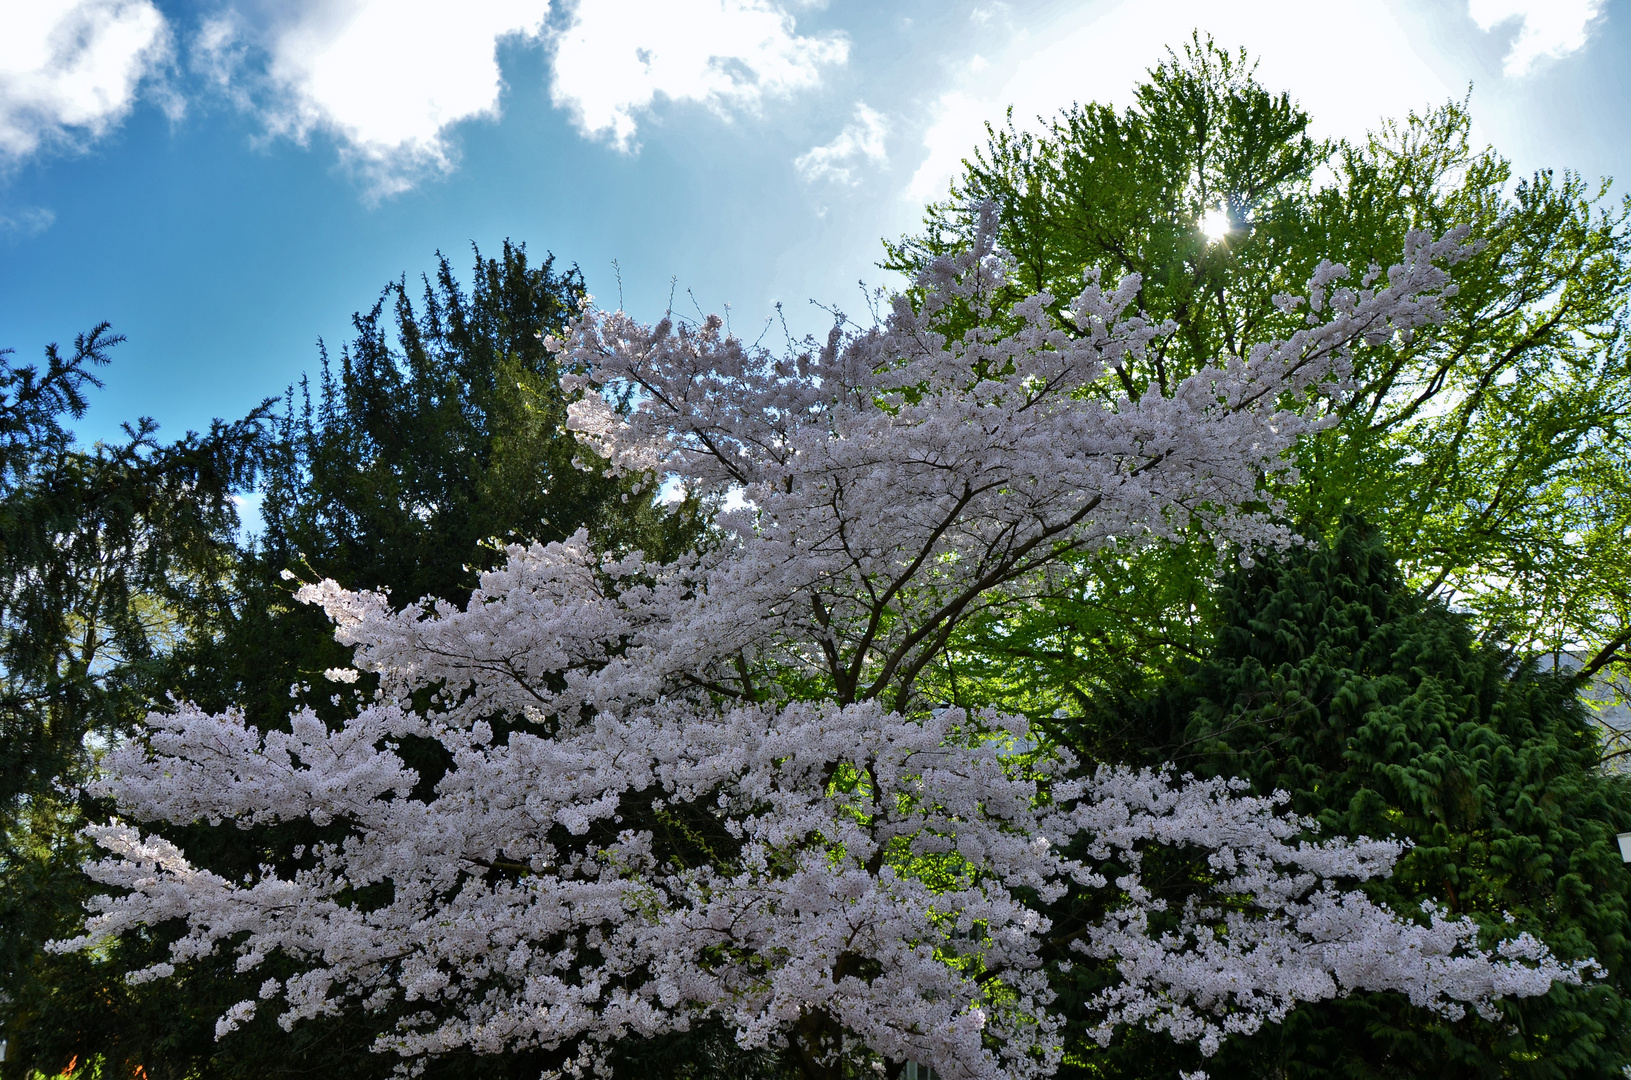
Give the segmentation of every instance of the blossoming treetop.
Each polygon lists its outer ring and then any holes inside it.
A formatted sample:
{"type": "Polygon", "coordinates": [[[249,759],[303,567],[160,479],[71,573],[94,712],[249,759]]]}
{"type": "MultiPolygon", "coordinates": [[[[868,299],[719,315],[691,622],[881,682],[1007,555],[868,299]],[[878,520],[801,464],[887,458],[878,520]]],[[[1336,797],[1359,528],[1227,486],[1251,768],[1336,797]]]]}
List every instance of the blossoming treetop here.
{"type": "MultiPolygon", "coordinates": [[[[1264,476],[1290,469],[1297,437],[1324,424],[1354,350],[1432,329],[1460,239],[1412,236],[1399,264],[1348,286],[1345,268],[1322,264],[1303,298],[1277,297],[1283,311],[1306,307],[1306,328],[1201,369],[1167,393],[1121,396],[1114,371],[1170,331],[1130,311],[1138,282],[1088,283],[1059,324],[1045,294],[993,311],[1005,272],[988,217],[974,250],[927,267],[918,307],[898,298],[883,324],[781,358],[742,345],[719,324],[642,326],[621,313],[586,312],[559,349],[571,363],[574,429],[616,469],[677,478],[695,493],[741,495],[698,549],[671,564],[595,550],[583,533],[560,544],[514,546],[463,608],[428,601],[395,611],[387,597],[320,582],[299,595],[323,607],[380,689],[337,731],[304,710],[275,732],[183,705],[150,718],[150,739],[114,750],[105,787],[132,820],[173,824],[310,822],[327,838],[238,882],[193,865],[171,842],[116,821],[93,832],[110,855],[89,870],[114,889],[75,946],[172,919],[184,928],[166,961],[136,979],[230,948],[243,971],[283,957],[259,995],[288,1024],[359,1001],[389,1022],[377,1045],[411,1063],[451,1049],[552,1049],[566,1070],[601,1068],[618,1042],[722,1020],[745,1046],[780,1046],[811,1080],[869,1063],[891,1074],[918,1060],[955,1079],[1045,1076],[1060,1060],[1049,968],[1093,962],[1115,976],[1090,1006],[1102,1038],[1133,1022],[1212,1048],[1305,1002],[1359,989],[1394,990],[1447,1015],[1582,977],[1523,935],[1481,950],[1475,924],[1430,912],[1411,920],[1373,904],[1353,884],[1387,873],[1401,849],[1385,839],[1310,839],[1310,825],[1229,785],[1078,762],[1063,751],[1012,752],[1030,734],[1022,717],[927,708],[914,688],[961,620],[1006,602],[1073,550],[1153,544],[1195,524],[1242,557],[1293,541],[1264,495],[1264,476]],[[1145,853],[1159,846],[1205,852],[1206,877],[1182,902],[1168,902],[1140,877],[1145,853]],[[1099,896],[1096,922],[1056,929],[1039,909],[1075,889],[1099,896]],[[438,779],[418,776],[400,752],[408,739],[433,741],[448,766],[438,779]],[[632,390],[620,415],[597,390],[632,390]],[[952,308],[972,330],[943,334],[952,308]]],[[[263,1005],[246,1000],[221,1019],[223,1035],[263,1005]]]]}

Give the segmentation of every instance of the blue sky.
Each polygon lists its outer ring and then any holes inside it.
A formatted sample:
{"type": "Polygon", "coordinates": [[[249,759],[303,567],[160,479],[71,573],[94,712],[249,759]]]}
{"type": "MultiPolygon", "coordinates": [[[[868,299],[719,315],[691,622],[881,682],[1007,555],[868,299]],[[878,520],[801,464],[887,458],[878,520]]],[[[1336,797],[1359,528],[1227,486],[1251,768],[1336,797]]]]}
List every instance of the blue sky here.
{"type": "Polygon", "coordinates": [[[1269,0],[1092,0],[1085,2],[718,0],[197,0],[0,0],[0,343],[27,359],[103,319],[128,336],[80,432],[110,436],[123,419],[150,414],[172,434],[239,414],[316,365],[316,340],[344,341],[351,311],[368,306],[388,279],[427,271],[438,248],[467,268],[471,241],[492,252],[506,236],[580,265],[601,302],[617,303],[616,259],[627,309],[655,320],[674,286],[751,337],[781,299],[796,330],[820,329],[825,318],[808,300],[857,306],[857,280],[883,284],[879,238],[909,231],[993,118],[1050,114],[1076,100],[1124,101],[1139,74],[1196,27],[1260,57],[1263,81],[1288,90],[1312,112],[1319,134],[1358,137],[1379,118],[1471,93],[1478,134],[1526,171],[1548,166],[1631,180],[1631,0],[1402,0],[1344,5],[1269,0]]]}

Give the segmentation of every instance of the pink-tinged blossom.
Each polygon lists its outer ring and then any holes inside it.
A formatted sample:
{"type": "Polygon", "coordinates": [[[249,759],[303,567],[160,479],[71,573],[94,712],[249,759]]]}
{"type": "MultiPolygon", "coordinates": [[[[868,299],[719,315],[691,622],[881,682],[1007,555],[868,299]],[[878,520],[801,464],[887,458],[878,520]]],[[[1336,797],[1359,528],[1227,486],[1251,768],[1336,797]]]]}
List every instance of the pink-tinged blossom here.
{"type": "Polygon", "coordinates": [[[1116,369],[1172,331],[1133,312],[1138,282],[1089,283],[1057,326],[1044,295],[992,312],[1006,273],[987,219],[980,248],[928,267],[917,306],[899,297],[883,324],[782,358],[744,347],[719,324],[642,326],[620,313],[586,312],[556,349],[572,372],[574,430],[615,468],[742,500],[700,550],[669,564],[597,551],[582,532],[561,543],[512,546],[463,607],[428,601],[397,611],[382,597],[322,581],[299,594],[325,610],[381,690],[338,730],[301,711],[282,733],[183,705],[150,718],[148,739],[115,748],[103,787],[131,820],[174,824],[312,821],[339,837],[235,882],[193,866],[175,846],[121,822],[89,830],[108,855],[87,869],[108,887],[76,948],[143,925],[180,924],[169,960],[131,977],[164,978],[178,965],[230,948],[245,972],[279,952],[299,969],[220,1019],[222,1036],[264,1007],[288,1025],[357,1002],[399,1018],[377,1043],[411,1061],[455,1049],[564,1048],[577,1069],[602,1065],[612,1044],[720,1018],[744,1047],[785,1046],[812,1068],[840,1053],[928,1063],[950,1080],[1043,1077],[1059,1064],[1062,1025],[1046,970],[1061,949],[1119,973],[1083,1018],[1106,1040],[1120,1023],[1140,1024],[1213,1052],[1228,1034],[1251,1032],[1297,1005],[1359,990],[1393,990],[1450,1017],[1583,977],[1526,935],[1481,949],[1475,924],[1432,910],[1402,915],[1374,905],[1354,884],[1389,873],[1402,848],[1391,840],[1314,838],[1312,825],[1230,783],[1078,762],[1061,749],[1014,756],[1033,736],[1022,717],[925,707],[914,686],[956,626],[1077,550],[1157,543],[1196,523],[1246,553],[1293,540],[1265,505],[1263,478],[1288,471],[1297,438],[1329,422],[1320,401],[1343,393],[1350,350],[1434,327],[1461,239],[1412,235],[1400,264],[1351,288],[1341,267],[1321,266],[1303,299],[1307,326],[1134,400],[1117,392],[1116,369]],[[1143,855],[1157,846],[1204,852],[1210,885],[1174,909],[1141,881],[1143,855]],[[1072,890],[1098,893],[1103,917],[1066,935],[1038,911],[1072,890]],[[430,792],[396,749],[405,737],[437,740],[451,764],[430,792]],[[597,390],[632,386],[633,410],[619,415],[597,390]],[[936,330],[949,307],[971,314],[955,339],[936,330]],[[390,883],[377,907],[354,903],[356,889],[390,883]],[[429,690],[437,704],[423,715],[407,703],[429,690]]]}

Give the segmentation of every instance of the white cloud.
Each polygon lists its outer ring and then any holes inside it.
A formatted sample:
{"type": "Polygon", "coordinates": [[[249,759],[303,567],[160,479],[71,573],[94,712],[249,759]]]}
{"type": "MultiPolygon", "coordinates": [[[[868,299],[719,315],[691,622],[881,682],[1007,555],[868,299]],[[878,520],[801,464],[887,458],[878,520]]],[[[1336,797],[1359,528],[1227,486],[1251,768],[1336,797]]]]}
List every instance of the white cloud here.
{"type": "Polygon", "coordinates": [[[264,106],[271,132],[303,140],[314,130],[324,130],[339,139],[346,162],[364,175],[374,196],[402,191],[427,172],[445,171],[453,167],[448,132],[458,122],[498,115],[502,81],[496,53],[498,41],[507,35],[540,36],[548,0],[463,0],[455,12],[435,0],[321,0],[269,9],[274,13],[260,25],[219,19],[205,23],[195,46],[196,65],[247,102],[242,89],[248,46],[266,54],[265,78],[272,99],[264,106]]]}
{"type": "Polygon", "coordinates": [[[1000,97],[978,98],[962,91],[952,91],[942,95],[936,102],[933,119],[924,134],[923,141],[927,154],[907,185],[905,194],[912,202],[925,202],[945,197],[948,182],[959,175],[961,162],[984,143],[984,123],[1000,121],[1005,105],[1000,97]]]}
{"type": "Polygon", "coordinates": [[[860,182],[854,171],[864,165],[881,165],[887,161],[885,142],[889,125],[882,114],[861,103],[856,108],[853,122],[845,127],[832,142],[813,148],[796,158],[794,163],[801,176],[808,182],[824,180],[851,185],[860,182]]]}
{"type": "Polygon", "coordinates": [[[141,80],[168,57],[170,39],[165,20],[150,0],[11,0],[0,4],[0,164],[19,161],[47,145],[72,145],[104,135],[130,112],[141,80]]]}
{"type": "Polygon", "coordinates": [[[443,0],[289,0],[275,4],[240,0],[238,12],[206,20],[193,41],[192,66],[242,107],[264,113],[270,134],[304,140],[316,130],[336,137],[346,162],[364,177],[373,196],[393,194],[455,164],[450,129],[461,121],[498,116],[503,82],[495,50],[507,35],[552,44],[554,57],[553,100],[572,111],[580,127],[627,147],[636,129],[636,116],[658,97],[705,102],[717,110],[754,106],[766,95],[787,93],[818,83],[822,65],[844,62],[848,44],[839,36],[799,36],[792,16],[768,0],[580,0],[563,30],[546,30],[549,0],[464,0],[454,12],[443,0]]]}
{"type": "Polygon", "coordinates": [[[718,111],[756,107],[765,96],[784,95],[819,84],[822,67],[846,62],[849,43],[839,35],[800,36],[792,15],[771,0],[580,0],[573,23],[555,37],[552,97],[557,106],[570,109],[586,134],[608,137],[617,145],[628,148],[637,129],[637,116],[659,98],[703,103],[718,111]]]}
{"type": "Polygon", "coordinates": [[[1561,58],[1585,46],[1591,24],[1602,15],[1604,0],[1468,0],[1468,13],[1481,30],[1488,32],[1515,21],[1520,22],[1520,28],[1504,59],[1503,71],[1508,77],[1526,75],[1539,60],[1561,58]]]}
{"type": "Polygon", "coordinates": [[[34,207],[21,210],[11,213],[0,213],[0,234],[24,238],[30,238],[46,231],[55,222],[55,213],[47,208],[34,207]]]}
{"type": "Polygon", "coordinates": [[[984,123],[1001,124],[1006,106],[1013,105],[1016,125],[1034,128],[1037,115],[1049,117],[1075,102],[1100,101],[1128,105],[1133,87],[1165,54],[1166,46],[1179,47],[1193,29],[1212,34],[1219,46],[1232,50],[1244,45],[1259,62],[1258,76],[1270,88],[1287,90],[1310,113],[1315,135],[1360,137],[1382,118],[1441,103],[1460,92],[1445,85],[1385,4],[1376,4],[1357,19],[1350,8],[1301,0],[1125,0],[1067,16],[1050,26],[1034,26],[1016,37],[1002,54],[983,42],[980,56],[967,64],[961,85],[939,97],[923,137],[926,156],[904,192],[914,202],[943,197],[962,160],[985,143],[984,123]]]}

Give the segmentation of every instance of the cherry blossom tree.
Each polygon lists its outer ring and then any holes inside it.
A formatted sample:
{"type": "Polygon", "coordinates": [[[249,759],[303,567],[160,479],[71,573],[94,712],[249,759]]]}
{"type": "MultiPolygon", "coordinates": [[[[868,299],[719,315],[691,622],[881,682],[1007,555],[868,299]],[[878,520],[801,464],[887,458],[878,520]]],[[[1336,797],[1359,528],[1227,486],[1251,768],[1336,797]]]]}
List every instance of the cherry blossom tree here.
{"type": "Polygon", "coordinates": [[[1282,310],[1307,309],[1306,328],[1200,370],[1167,394],[1120,397],[1115,372],[1171,331],[1132,310],[1139,283],[1087,281],[1060,325],[1047,294],[993,311],[1006,271],[988,214],[974,250],[927,266],[916,306],[900,297],[872,329],[835,329],[824,344],[778,357],[731,338],[719,320],[644,326],[622,314],[586,310],[566,340],[549,342],[571,370],[572,425],[602,466],[730,500],[702,546],[674,563],[596,549],[582,532],[561,543],[513,547],[462,609],[440,601],[407,605],[324,580],[298,593],[329,613],[356,666],[327,673],[341,689],[374,672],[380,688],[338,729],[301,710],[274,732],[182,704],[151,716],[148,739],[115,748],[103,787],[131,822],[248,827],[304,820],[329,837],[238,881],[193,864],[175,844],[120,820],[90,830],[108,855],[87,869],[110,888],[74,949],[143,926],[176,925],[170,960],[130,977],[148,980],[225,949],[246,972],[279,955],[281,972],[219,1021],[222,1036],[265,1007],[287,1024],[359,1004],[388,1020],[377,1046],[414,1065],[448,1050],[556,1050],[563,1073],[603,1072],[617,1043],[722,1021],[744,1047],[777,1047],[811,1080],[927,1062],[948,1079],[1047,1076],[1061,1057],[1049,968],[1097,963],[1116,977],[1088,1007],[1101,1039],[1132,1022],[1212,1050],[1303,1003],[1358,990],[1391,990],[1449,1016],[1584,977],[1523,934],[1481,943],[1478,925],[1433,910],[1397,914],[1370,902],[1357,884],[1388,873],[1401,847],[1385,839],[1314,837],[1314,826],[1231,784],[1088,762],[1036,742],[1023,717],[932,706],[915,688],[962,619],[1000,607],[1074,551],[1153,544],[1199,524],[1234,558],[1296,542],[1264,491],[1341,396],[1352,350],[1432,331],[1461,237],[1412,236],[1398,265],[1349,285],[1344,267],[1322,264],[1303,297],[1277,297],[1282,310]],[[1162,898],[1140,875],[1154,849],[1198,852],[1205,878],[1181,903],[1162,898]],[[1057,933],[1042,910],[1072,890],[1098,896],[1098,921],[1057,933]],[[447,768],[427,780],[403,760],[409,739],[439,746],[447,768]]]}

